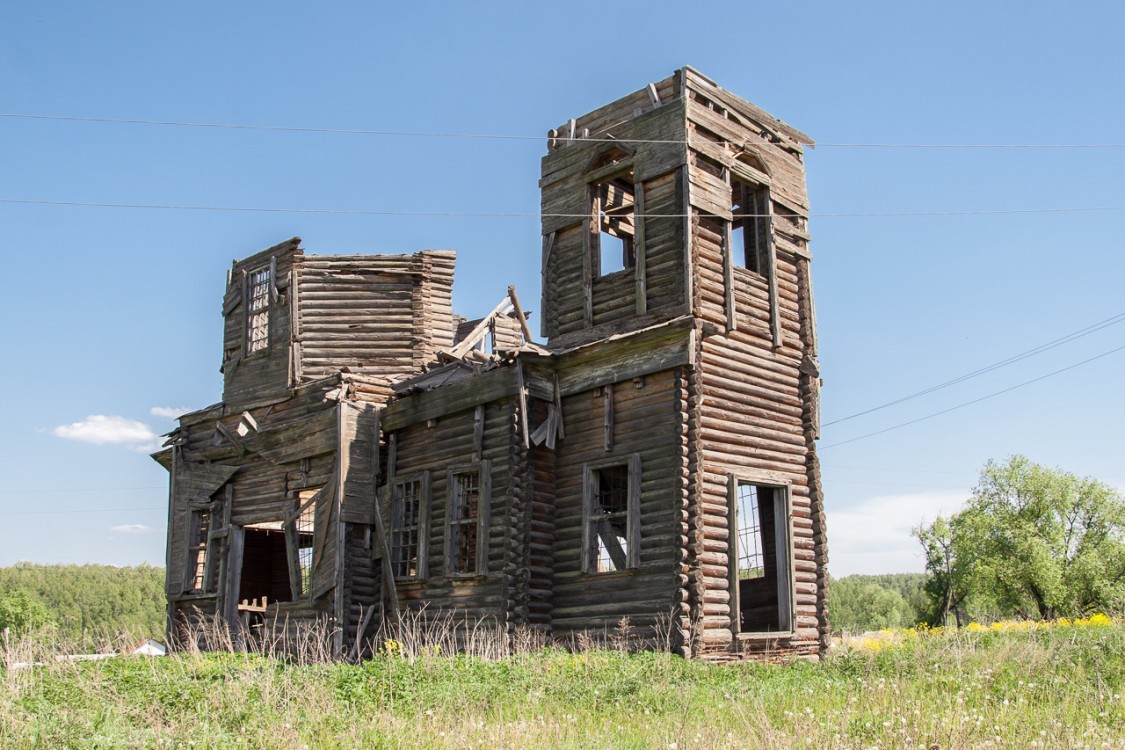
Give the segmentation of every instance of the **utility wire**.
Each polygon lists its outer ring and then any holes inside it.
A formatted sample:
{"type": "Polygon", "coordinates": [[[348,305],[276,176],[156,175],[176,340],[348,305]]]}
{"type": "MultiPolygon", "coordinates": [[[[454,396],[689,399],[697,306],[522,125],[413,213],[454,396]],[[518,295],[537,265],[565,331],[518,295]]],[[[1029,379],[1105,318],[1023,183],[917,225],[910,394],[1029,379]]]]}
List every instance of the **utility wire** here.
{"type": "Polygon", "coordinates": [[[964,403],[921,417],[873,432],[820,447],[822,450],[839,446],[882,434],[924,421],[998,396],[1062,373],[1103,358],[1119,351],[1125,350],[1125,346],[1121,346],[1077,363],[1010,387],[964,403]]]}
{"type": "Polygon", "coordinates": [[[0,512],[0,515],[20,515],[63,514],[124,512],[158,510],[165,510],[166,507],[152,506],[154,507],[116,508],[92,509],[54,510],[9,511],[0,512]]]}
{"type": "MultiPolygon", "coordinates": [[[[444,132],[377,129],[353,129],[201,122],[187,121],[21,113],[0,113],[0,118],[91,123],[258,131],[375,136],[491,140],[538,141],[549,137],[544,135],[444,132]]],[[[816,144],[820,148],[954,149],[1125,149],[1125,143],[917,143],[836,142],[816,144]]],[[[687,142],[679,139],[631,139],[606,136],[569,138],[561,134],[556,138],[567,141],[605,143],[683,144],[687,142]]]]}
{"type": "MultiPolygon", "coordinates": [[[[119,203],[32,199],[0,198],[0,204],[101,208],[230,212],[314,214],[393,217],[524,218],[548,218],[587,219],[587,213],[547,213],[524,211],[399,211],[382,210],[225,206],[192,204],[119,203]]],[[[809,218],[855,218],[985,216],[1019,214],[1079,213],[1125,211],[1125,205],[1112,206],[951,211],[855,212],[830,212],[809,214],[809,218]]],[[[735,214],[732,218],[806,218],[799,214],[735,214]]],[[[689,218],[683,213],[640,214],[634,218],[689,218]]]]}
{"type": "Polygon", "coordinates": [[[164,486],[138,487],[104,488],[71,488],[49,489],[30,489],[26,490],[10,489],[0,490],[0,494],[53,494],[87,492],[116,492],[150,490],[167,489],[166,485],[164,486]]]}
{"type": "Polygon", "coordinates": [[[1020,361],[1078,339],[1125,320],[1124,312],[1016,355],[942,383],[902,397],[823,424],[822,427],[827,427],[887,408],[940,390],[1020,361]]]}

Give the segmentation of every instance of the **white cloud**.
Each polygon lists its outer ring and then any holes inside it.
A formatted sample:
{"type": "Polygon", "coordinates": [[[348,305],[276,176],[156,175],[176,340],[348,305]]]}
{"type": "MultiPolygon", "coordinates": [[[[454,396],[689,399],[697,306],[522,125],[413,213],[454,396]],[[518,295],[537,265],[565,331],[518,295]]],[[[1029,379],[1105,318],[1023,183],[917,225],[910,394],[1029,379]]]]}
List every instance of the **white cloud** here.
{"type": "Polygon", "coordinates": [[[191,409],[186,407],[174,407],[159,406],[151,408],[150,412],[154,416],[170,419],[176,419],[182,415],[191,411],[191,409]]]}
{"type": "Polygon", "coordinates": [[[835,578],[855,573],[874,574],[908,572],[920,572],[925,568],[920,546],[910,531],[924,522],[932,521],[938,514],[947,515],[959,511],[970,494],[970,489],[941,491],[871,497],[852,507],[828,512],[827,518],[830,571],[835,578]]]}
{"type": "Polygon", "coordinates": [[[114,415],[91,415],[84,420],[70,424],[58,426],[52,431],[54,435],[66,439],[95,444],[116,444],[133,446],[138,448],[150,446],[156,441],[156,435],[149,426],[141,422],[114,415]]]}
{"type": "Polygon", "coordinates": [[[131,534],[143,534],[152,533],[156,530],[142,524],[125,524],[110,527],[110,531],[131,534]]]}

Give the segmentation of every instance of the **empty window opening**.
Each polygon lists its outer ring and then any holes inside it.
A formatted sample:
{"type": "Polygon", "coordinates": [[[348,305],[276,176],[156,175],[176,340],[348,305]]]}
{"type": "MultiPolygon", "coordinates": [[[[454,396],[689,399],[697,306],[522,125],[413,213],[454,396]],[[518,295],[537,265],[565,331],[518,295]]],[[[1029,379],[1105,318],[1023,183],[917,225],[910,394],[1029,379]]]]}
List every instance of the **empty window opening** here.
{"type": "Polygon", "coordinates": [[[731,244],[732,262],[761,275],[766,273],[768,261],[768,250],[770,238],[770,209],[768,187],[735,180],[732,183],[732,205],[731,244]]]}
{"type": "MultiPolygon", "coordinates": [[[[738,576],[739,580],[751,580],[765,577],[764,552],[764,541],[758,497],[760,487],[741,481],[738,485],[738,576]]],[[[771,490],[763,489],[767,494],[771,490]]]]}
{"type": "Polygon", "coordinates": [[[285,536],[281,522],[251,524],[244,528],[244,542],[239,589],[239,601],[258,602],[260,606],[270,602],[292,601],[289,561],[285,536]]]}
{"type": "Polygon", "coordinates": [[[249,355],[268,348],[269,334],[270,278],[270,270],[267,266],[250,273],[247,278],[248,286],[248,294],[246,344],[246,351],[249,355]]]}
{"type": "Polygon", "coordinates": [[[419,549],[421,540],[422,486],[420,479],[395,481],[393,488],[391,515],[391,548],[392,568],[396,578],[411,578],[420,576],[419,549]]]}
{"type": "Polygon", "coordinates": [[[211,513],[203,510],[193,512],[193,535],[189,549],[188,569],[190,578],[189,591],[199,593],[208,591],[212,588],[207,578],[208,570],[207,566],[208,560],[211,513]]]}
{"type": "Polygon", "coordinates": [[[477,572],[478,548],[478,526],[480,521],[481,495],[480,474],[476,470],[452,474],[452,481],[449,512],[449,572],[455,574],[472,574],[477,572]]]}
{"type": "Polygon", "coordinates": [[[594,184],[592,191],[597,225],[595,235],[597,239],[596,246],[598,275],[602,276],[635,267],[636,263],[635,232],[635,202],[634,187],[629,174],[594,184]]]}
{"type": "Polygon", "coordinates": [[[759,485],[749,481],[736,480],[733,489],[731,515],[737,520],[736,532],[731,541],[731,582],[736,594],[738,618],[736,624],[736,632],[770,632],[789,631],[792,627],[791,601],[792,597],[787,502],[787,492],[782,488],[759,485]]]}
{"type": "MultiPolygon", "coordinates": [[[[311,502],[302,511],[295,522],[294,529],[296,535],[297,545],[298,563],[297,567],[300,577],[297,588],[302,595],[307,595],[311,589],[311,583],[314,541],[316,502],[311,502]]],[[[303,504],[316,495],[319,490],[306,490],[298,494],[299,503],[303,504]]]]}
{"type": "Polygon", "coordinates": [[[629,474],[627,466],[619,465],[593,470],[593,506],[589,520],[593,545],[591,550],[592,572],[607,572],[628,569],[629,549],[628,531],[629,521],[629,474]]]}

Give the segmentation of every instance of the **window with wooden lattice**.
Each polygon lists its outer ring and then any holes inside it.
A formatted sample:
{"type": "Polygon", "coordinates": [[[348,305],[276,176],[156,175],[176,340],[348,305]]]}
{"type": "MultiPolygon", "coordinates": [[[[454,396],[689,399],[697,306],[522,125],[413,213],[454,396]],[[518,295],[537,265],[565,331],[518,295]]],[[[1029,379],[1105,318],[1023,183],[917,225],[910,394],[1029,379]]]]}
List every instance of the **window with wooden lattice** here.
{"type": "Polygon", "coordinates": [[[392,485],[389,533],[392,571],[396,579],[425,578],[427,573],[427,562],[429,499],[429,477],[428,472],[413,476],[395,479],[392,485]]]}
{"type": "Polygon", "coordinates": [[[487,539],[491,485],[489,461],[482,461],[478,464],[450,469],[447,475],[447,490],[448,500],[446,522],[446,572],[453,576],[471,576],[484,574],[487,570],[487,539]]]}
{"type": "Polygon", "coordinates": [[[247,276],[246,339],[246,354],[252,354],[266,350],[269,344],[269,319],[271,296],[271,268],[267,266],[251,271],[247,276]]]}

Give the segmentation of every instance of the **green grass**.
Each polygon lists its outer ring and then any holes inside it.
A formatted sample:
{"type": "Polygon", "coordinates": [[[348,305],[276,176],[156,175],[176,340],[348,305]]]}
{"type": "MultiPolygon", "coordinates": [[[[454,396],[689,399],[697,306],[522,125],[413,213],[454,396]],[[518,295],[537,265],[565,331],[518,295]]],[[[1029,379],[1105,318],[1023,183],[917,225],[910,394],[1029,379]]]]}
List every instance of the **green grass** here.
{"type": "Polygon", "coordinates": [[[1109,626],[1093,628],[1048,628],[1026,632],[941,633],[867,648],[840,648],[820,664],[714,666],[659,653],[627,653],[603,650],[574,653],[550,649],[494,661],[462,656],[380,657],[357,665],[327,664],[296,665],[274,658],[241,654],[183,654],[158,660],[136,657],[94,662],[58,664],[9,672],[0,711],[0,746],[7,748],[462,748],[873,748],[1078,748],[1125,747],[1125,628],[1109,626]]]}

